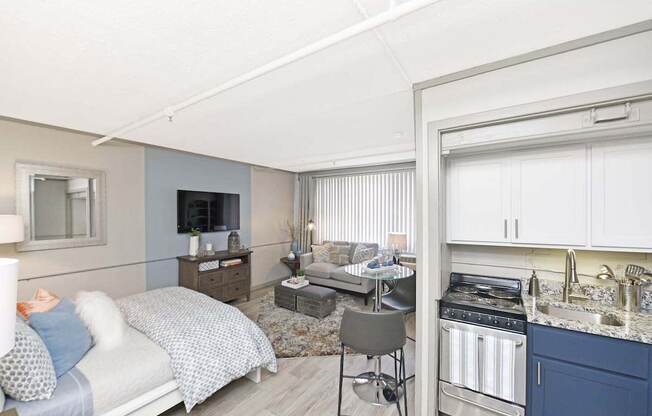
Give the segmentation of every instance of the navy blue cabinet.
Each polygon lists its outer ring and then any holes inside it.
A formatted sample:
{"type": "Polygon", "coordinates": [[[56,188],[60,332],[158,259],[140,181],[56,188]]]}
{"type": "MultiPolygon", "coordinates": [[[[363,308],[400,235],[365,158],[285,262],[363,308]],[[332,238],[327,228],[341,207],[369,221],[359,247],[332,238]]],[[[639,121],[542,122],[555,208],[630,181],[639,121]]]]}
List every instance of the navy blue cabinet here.
{"type": "Polygon", "coordinates": [[[652,416],[652,369],[650,365],[652,358],[652,349],[649,345],[531,324],[528,328],[528,393],[527,416],[652,416]]]}

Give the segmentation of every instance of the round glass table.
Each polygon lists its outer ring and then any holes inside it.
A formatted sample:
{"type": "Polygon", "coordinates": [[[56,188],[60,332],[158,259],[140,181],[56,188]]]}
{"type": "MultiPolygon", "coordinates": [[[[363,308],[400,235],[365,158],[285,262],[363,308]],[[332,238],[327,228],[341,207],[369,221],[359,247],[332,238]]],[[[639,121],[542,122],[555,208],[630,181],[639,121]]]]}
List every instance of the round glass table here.
{"type": "MultiPolygon", "coordinates": [[[[399,385],[398,395],[395,394],[397,382],[395,378],[382,372],[381,363],[381,356],[374,357],[375,362],[374,371],[361,373],[353,381],[353,390],[360,398],[372,404],[379,405],[387,405],[395,403],[403,394],[402,388],[399,385]]],[[[371,279],[375,281],[375,296],[373,308],[374,312],[381,312],[382,306],[383,282],[399,280],[405,278],[411,277],[415,274],[412,269],[399,265],[387,269],[377,270],[366,268],[366,262],[345,266],[345,271],[349,274],[363,278],[371,279]]]]}

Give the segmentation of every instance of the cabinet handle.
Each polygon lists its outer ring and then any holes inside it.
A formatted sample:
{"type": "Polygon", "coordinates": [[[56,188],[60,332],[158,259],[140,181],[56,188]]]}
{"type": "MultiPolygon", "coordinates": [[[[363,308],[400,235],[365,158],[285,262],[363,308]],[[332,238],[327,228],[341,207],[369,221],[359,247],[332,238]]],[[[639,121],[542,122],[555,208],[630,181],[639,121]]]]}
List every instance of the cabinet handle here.
{"type": "Polygon", "coordinates": [[[504,219],[504,238],[507,239],[508,237],[508,220],[506,219],[504,219]]]}
{"type": "Polygon", "coordinates": [[[519,237],[519,221],[517,217],[515,220],[515,238],[518,239],[519,237]]]}
{"type": "Polygon", "coordinates": [[[537,362],[537,385],[541,385],[541,363],[539,362],[537,362]]]}

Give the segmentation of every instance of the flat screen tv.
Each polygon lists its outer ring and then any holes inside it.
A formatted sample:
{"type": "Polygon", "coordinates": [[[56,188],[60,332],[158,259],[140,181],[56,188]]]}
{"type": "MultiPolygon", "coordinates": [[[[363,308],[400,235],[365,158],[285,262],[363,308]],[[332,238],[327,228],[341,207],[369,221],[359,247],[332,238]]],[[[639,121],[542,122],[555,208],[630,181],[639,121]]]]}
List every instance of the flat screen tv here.
{"type": "Polygon", "coordinates": [[[236,194],[177,190],[177,229],[178,233],[188,233],[192,228],[196,228],[203,232],[214,232],[232,230],[236,230],[240,228],[240,195],[236,194]]]}

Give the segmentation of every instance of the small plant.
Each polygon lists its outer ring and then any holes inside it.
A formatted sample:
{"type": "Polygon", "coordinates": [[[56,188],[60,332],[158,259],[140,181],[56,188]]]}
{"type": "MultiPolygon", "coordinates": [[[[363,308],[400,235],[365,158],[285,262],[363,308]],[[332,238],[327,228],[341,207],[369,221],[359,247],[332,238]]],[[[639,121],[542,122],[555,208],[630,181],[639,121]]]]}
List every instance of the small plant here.
{"type": "Polygon", "coordinates": [[[303,269],[299,269],[297,272],[297,277],[301,277],[305,276],[305,271],[303,269]]]}
{"type": "Polygon", "coordinates": [[[201,235],[201,233],[200,229],[196,228],[191,228],[191,229],[188,234],[192,237],[197,237],[201,235]]]}

